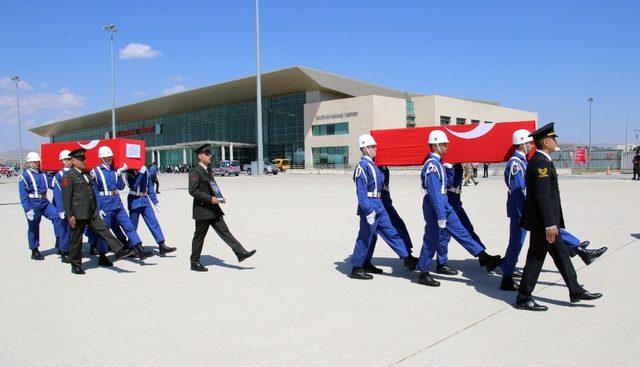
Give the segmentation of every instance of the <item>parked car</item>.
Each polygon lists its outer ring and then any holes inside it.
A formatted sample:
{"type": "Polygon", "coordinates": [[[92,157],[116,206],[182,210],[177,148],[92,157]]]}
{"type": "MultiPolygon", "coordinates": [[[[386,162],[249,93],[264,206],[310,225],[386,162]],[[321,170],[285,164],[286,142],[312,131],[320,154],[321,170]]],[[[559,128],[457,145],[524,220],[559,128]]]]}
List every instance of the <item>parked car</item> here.
{"type": "Polygon", "coordinates": [[[289,169],[290,169],[290,163],[289,159],[283,158],[276,158],[272,160],[273,165],[279,169],[281,171],[285,171],[289,169]]]}
{"type": "Polygon", "coordinates": [[[227,176],[233,175],[238,176],[240,173],[240,165],[239,161],[234,160],[232,161],[228,160],[224,160],[219,162],[213,166],[213,171],[212,169],[214,175],[227,176]]]}
{"type": "Polygon", "coordinates": [[[8,177],[13,177],[11,176],[17,175],[15,171],[11,168],[6,166],[0,166],[0,175],[8,177]]]}
{"type": "MultiPolygon", "coordinates": [[[[272,164],[265,160],[264,164],[263,173],[266,175],[270,174],[277,175],[278,173],[278,168],[276,167],[272,164]]],[[[258,163],[256,162],[258,161],[254,161],[249,164],[243,165],[243,170],[247,172],[248,176],[252,174],[251,170],[251,166],[258,163]]]]}

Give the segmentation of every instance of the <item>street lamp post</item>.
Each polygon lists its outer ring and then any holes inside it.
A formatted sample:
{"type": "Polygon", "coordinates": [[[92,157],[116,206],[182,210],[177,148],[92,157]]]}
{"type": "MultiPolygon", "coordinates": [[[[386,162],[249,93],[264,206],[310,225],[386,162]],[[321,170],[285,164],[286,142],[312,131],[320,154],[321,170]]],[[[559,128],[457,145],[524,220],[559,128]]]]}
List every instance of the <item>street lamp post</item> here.
{"type": "Polygon", "coordinates": [[[589,103],[589,141],[588,152],[589,162],[588,167],[590,170],[591,166],[591,162],[592,138],[592,103],[594,99],[590,96],[587,100],[589,103]]]}
{"type": "Polygon", "coordinates": [[[259,0],[255,0],[256,12],[256,58],[257,80],[257,101],[256,99],[257,107],[257,128],[258,164],[258,171],[254,174],[261,175],[263,171],[264,162],[262,118],[262,105],[261,101],[262,97],[261,88],[260,54],[259,20],[259,0]]]}
{"type": "Polygon", "coordinates": [[[102,27],[105,31],[109,32],[110,38],[110,51],[111,73],[111,83],[112,105],[112,134],[111,139],[116,138],[116,131],[115,108],[115,88],[114,65],[114,34],[117,30],[116,26],[112,24],[108,24],[102,27]]]}
{"type": "Polygon", "coordinates": [[[23,147],[22,142],[21,125],[20,102],[19,87],[19,83],[22,79],[18,76],[15,76],[10,79],[15,82],[16,86],[16,96],[17,114],[18,126],[19,148],[19,165],[20,173],[22,173],[23,167],[23,147]]]}

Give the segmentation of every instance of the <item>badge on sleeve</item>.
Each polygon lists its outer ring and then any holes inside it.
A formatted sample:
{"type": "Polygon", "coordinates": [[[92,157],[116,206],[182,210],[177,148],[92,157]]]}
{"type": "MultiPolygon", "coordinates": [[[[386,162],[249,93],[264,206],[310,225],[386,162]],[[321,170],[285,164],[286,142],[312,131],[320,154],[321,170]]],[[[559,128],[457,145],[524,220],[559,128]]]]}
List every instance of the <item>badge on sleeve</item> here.
{"type": "Polygon", "coordinates": [[[357,166],[355,172],[355,176],[356,178],[361,176],[363,173],[364,172],[361,166],[357,166]]]}
{"type": "Polygon", "coordinates": [[[62,181],[62,186],[65,187],[69,186],[69,179],[67,178],[63,178],[62,181]]]}
{"type": "Polygon", "coordinates": [[[544,178],[548,177],[548,168],[538,168],[539,179],[540,178],[544,178]]]}
{"type": "Polygon", "coordinates": [[[516,175],[521,169],[520,165],[514,163],[511,167],[511,173],[512,175],[516,175]]]}
{"type": "Polygon", "coordinates": [[[427,174],[431,174],[429,173],[434,172],[439,176],[439,172],[436,166],[432,164],[430,164],[427,169],[427,174]]]}

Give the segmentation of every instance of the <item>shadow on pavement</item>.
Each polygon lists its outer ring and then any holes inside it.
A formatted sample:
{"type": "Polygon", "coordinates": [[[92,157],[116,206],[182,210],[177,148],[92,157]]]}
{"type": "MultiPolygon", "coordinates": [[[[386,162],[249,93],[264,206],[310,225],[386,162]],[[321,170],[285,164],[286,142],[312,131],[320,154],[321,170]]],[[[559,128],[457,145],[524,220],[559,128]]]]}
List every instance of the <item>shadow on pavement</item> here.
{"type": "MultiPolygon", "coordinates": [[[[90,257],[89,261],[83,263],[83,269],[86,270],[100,268],[113,271],[119,273],[135,273],[135,271],[126,270],[118,267],[116,266],[117,262],[114,262],[114,266],[110,267],[102,267],[98,265],[97,257],[90,257]]],[[[64,264],[67,265],[69,264],[64,264]]]]}
{"type": "Polygon", "coordinates": [[[254,267],[246,267],[228,264],[227,264],[222,260],[213,256],[209,255],[205,255],[201,256],[200,261],[203,266],[207,266],[210,265],[223,267],[232,269],[241,270],[247,270],[254,269],[254,267]]]}
{"type": "Polygon", "coordinates": [[[630,235],[635,238],[638,239],[640,239],[640,233],[631,233],[630,235]]]}

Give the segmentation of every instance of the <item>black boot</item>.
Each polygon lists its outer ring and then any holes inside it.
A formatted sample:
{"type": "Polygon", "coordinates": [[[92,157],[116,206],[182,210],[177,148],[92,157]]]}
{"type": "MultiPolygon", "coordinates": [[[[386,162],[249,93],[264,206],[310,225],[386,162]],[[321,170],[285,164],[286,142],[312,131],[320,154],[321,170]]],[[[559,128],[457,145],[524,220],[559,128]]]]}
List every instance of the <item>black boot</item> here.
{"type": "Polygon", "coordinates": [[[81,268],[83,267],[72,265],[71,272],[74,274],[81,275],[85,274],[85,271],[81,268]]]}
{"type": "Polygon", "coordinates": [[[202,265],[199,261],[194,262],[193,260],[191,263],[191,269],[192,271],[201,272],[207,272],[208,270],[207,268],[202,265]]]}
{"type": "Polygon", "coordinates": [[[142,261],[150,257],[154,256],[154,254],[152,251],[148,251],[143,248],[141,244],[139,244],[134,247],[134,250],[140,261],[142,261]]]}
{"type": "Polygon", "coordinates": [[[36,248],[32,250],[31,259],[36,260],[44,260],[44,258],[39,251],[38,248],[36,248]]]}
{"type": "Polygon", "coordinates": [[[492,271],[501,264],[502,260],[500,255],[496,255],[492,256],[483,251],[483,252],[479,254],[478,258],[480,266],[485,267],[488,272],[492,271]]]}
{"type": "Polygon", "coordinates": [[[158,242],[160,256],[164,256],[168,253],[170,253],[176,251],[176,248],[174,247],[170,247],[165,245],[164,241],[159,243],[158,242]]]}
{"type": "Polygon", "coordinates": [[[410,255],[405,258],[404,259],[404,266],[410,271],[414,271],[416,270],[419,259],[410,254],[410,255]]]}
{"type": "Polygon", "coordinates": [[[448,275],[457,275],[458,273],[458,271],[450,268],[445,264],[438,264],[436,268],[436,272],[439,274],[448,275]]]}
{"type": "Polygon", "coordinates": [[[429,272],[420,272],[417,283],[428,286],[433,287],[438,287],[440,286],[440,282],[436,281],[430,274],[429,272]]]}
{"type": "Polygon", "coordinates": [[[351,278],[354,279],[368,280],[373,279],[373,276],[365,272],[363,268],[361,267],[353,267],[352,271],[350,275],[351,278]]]}
{"type": "Polygon", "coordinates": [[[583,248],[587,248],[590,244],[590,241],[584,241],[579,244],[579,247],[583,248]]]}
{"type": "Polygon", "coordinates": [[[58,255],[62,255],[62,252],[59,245],[59,239],[57,238],[56,237],[55,248],[58,255]]]}
{"type": "Polygon", "coordinates": [[[62,252],[61,257],[61,262],[64,263],[70,263],[70,260],[68,256],[68,253],[64,252],[62,252]]]}
{"type": "Polygon", "coordinates": [[[98,265],[101,266],[105,267],[109,267],[113,266],[113,264],[106,256],[106,254],[102,254],[102,252],[99,256],[98,265]]]}
{"type": "Polygon", "coordinates": [[[380,274],[383,273],[383,270],[374,266],[371,262],[367,261],[363,264],[363,268],[366,273],[376,274],[380,274]]]}
{"type": "Polygon", "coordinates": [[[575,253],[579,256],[586,265],[589,265],[599,257],[606,252],[608,248],[607,247],[603,247],[599,249],[591,250],[585,249],[578,246],[574,249],[575,253]]]}
{"type": "Polygon", "coordinates": [[[245,250],[244,252],[236,254],[239,263],[250,257],[254,255],[257,251],[255,249],[251,251],[247,251],[245,250]]]}
{"type": "Polygon", "coordinates": [[[511,276],[503,276],[500,287],[501,290],[506,291],[517,291],[519,287],[518,283],[514,281],[513,277],[511,276]]]}

